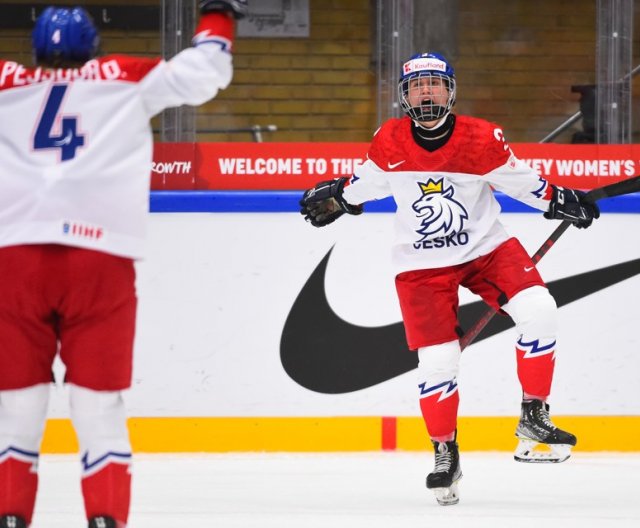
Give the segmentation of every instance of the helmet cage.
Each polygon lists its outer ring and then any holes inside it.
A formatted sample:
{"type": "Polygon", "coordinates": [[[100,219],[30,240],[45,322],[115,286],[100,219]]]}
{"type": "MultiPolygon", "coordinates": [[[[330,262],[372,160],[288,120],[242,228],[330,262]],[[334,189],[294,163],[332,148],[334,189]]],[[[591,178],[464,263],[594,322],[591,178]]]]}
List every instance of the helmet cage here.
{"type": "Polygon", "coordinates": [[[401,78],[398,84],[398,99],[402,109],[408,116],[417,121],[434,121],[443,118],[451,111],[456,99],[456,82],[454,77],[445,73],[429,70],[423,70],[411,74],[401,78]],[[438,84],[448,91],[445,105],[436,104],[431,99],[425,98],[418,106],[412,106],[409,101],[409,93],[412,83],[417,83],[426,82],[433,85],[435,79],[440,79],[444,82],[438,84]]]}

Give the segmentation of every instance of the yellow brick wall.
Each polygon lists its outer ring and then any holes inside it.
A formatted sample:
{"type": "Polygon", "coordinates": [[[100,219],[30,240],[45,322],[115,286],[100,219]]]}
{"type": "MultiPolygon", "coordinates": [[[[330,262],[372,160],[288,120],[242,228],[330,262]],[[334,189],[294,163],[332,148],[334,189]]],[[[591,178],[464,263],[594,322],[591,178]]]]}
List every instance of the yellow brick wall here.
{"type": "MultiPolygon", "coordinates": [[[[277,133],[265,135],[265,139],[281,141],[368,141],[376,127],[376,86],[374,72],[371,67],[371,16],[369,0],[352,0],[348,2],[311,0],[310,27],[310,38],[239,39],[236,46],[235,62],[236,72],[232,86],[216,99],[204,105],[197,121],[199,128],[240,128],[257,124],[262,125],[273,124],[279,127],[277,133]]],[[[199,134],[201,140],[238,140],[247,138],[221,134],[199,134]]]]}
{"type": "MultiPolygon", "coordinates": [[[[579,110],[579,94],[570,92],[572,85],[594,84],[596,79],[596,0],[538,0],[534,2],[526,0],[496,0],[492,2],[476,2],[472,0],[458,0],[460,9],[458,30],[459,58],[456,64],[460,89],[457,112],[470,113],[502,124],[512,142],[537,142],[579,110]]],[[[632,110],[636,123],[632,128],[634,142],[640,141],[640,75],[632,83],[632,110]]],[[[634,6],[633,68],[640,62],[640,5],[636,2],[634,6]]],[[[580,122],[553,140],[558,143],[569,143],[573,133],[582,129],[580,122]]]]}
{"type": "MultiPolygon", "coordinates": [[[[459,87],[457,112],[475,115],[502,124],[509,140],[537,142],[579,109],[579,94],[571,93],[571,85],[595,83],[596,0],[570,0],[559,2],[555,0],[517,1],[503,0],[479,3],[472,0],[459,0],[459,58],[456,63],[459,87]]],[[[571,141],[571,131],[558,138],[562,142],[571,141]]]]}
{"type": "MultiPolygon", "coordinates": [[[[279,131],[264,134],[265,141],[368,141],[376,127],[376,84],[372,45],[375,28],[374,3],[370,0],[310,0],[310,38],[253,39],[243,38],[236,41],[234,81],[230,87],[197,111],[198,129],[223,129],[275,124],[279,131]]],[[[457,46],[458,52],[454,60],[459,85],[456,112],[475,115],[503,125],[510,142],[536,142],[578,110],[579,95],[571,92],[571,85],[595,83],[596,0],[496,0],[489,2],[458,0],[457,46]]],[[[108,52],[128,52],[144,55],[157,55],[160,50],[160,37],[158,32],[141,33],[103,30],[103,49],[108,52]]],[[[0,55],[30,63],[29,36],[22,31],[4,31],[0,36],[0,55]]],[[[200,141],[251,141],[251,134],[201,134],[197,135],[200,141]]],[[[125,0],[88,0],[85,5],[125,4],[125,0]]],[[[557,142],[570,142],[572,132],[581,129],[579,124],[558,138],[557,142]]],[[[640,115],[640,95],[637,87],[634,91],[635,114],[640,115]]],[[[636,24],[634,47],[637,57],[640,40],[640,24],[636,24]]],[[[158,0],[131,0],[133,4],[159,4],[158,0]]],[[[58,3],[76,4],[81,2],[64,0],[58,3]]],[[[640,86],[639,78],[633,86],[640,86]]]]}

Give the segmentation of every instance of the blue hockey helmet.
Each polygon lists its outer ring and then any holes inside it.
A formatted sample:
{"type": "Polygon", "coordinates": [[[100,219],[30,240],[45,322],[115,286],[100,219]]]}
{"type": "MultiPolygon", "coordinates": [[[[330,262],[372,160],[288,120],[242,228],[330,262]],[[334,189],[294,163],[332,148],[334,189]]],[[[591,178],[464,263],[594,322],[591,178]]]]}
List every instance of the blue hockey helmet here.
{"type": "Polygon", "coordinates": [[[42,61],[51,63],[61,60],[77,62],[84,62],[93,58],[97,53],[99,42],[99,35],[90,15],[82,7],[66,8],[47,7],[39,16],[32,33],[32,44],[37,63],[42,61]]]}
{"type": "Polygon", "coordinates": [[[433,121],[443,118],[451,111],[456,99],[456,86],[455,73],[453,68],[442,55],[435,53],[414,54],[403,64],[398,85],[398,97],[402,110],[410,117],[418,121],[433,121]],[[410,86],[419,85],[421,79],[425,79],[424,83],[435,84],[447,90],[446,97],[444,104],[437,104],[427,96],[416,106],[412,106],[408,99],[410,86]],[[439,83],[435,83],[434,79],[439,79],[439,83]]]}

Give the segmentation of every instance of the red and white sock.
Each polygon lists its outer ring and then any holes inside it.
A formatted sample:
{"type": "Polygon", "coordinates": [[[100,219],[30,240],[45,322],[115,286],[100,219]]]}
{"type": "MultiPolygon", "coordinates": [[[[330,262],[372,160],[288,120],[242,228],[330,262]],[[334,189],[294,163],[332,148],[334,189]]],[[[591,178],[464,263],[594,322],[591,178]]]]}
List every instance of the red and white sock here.
{"type": "Polygon", "coordinates": [[[459,370],[460,348],[458,340],[450,342],[422,347],[418,351],[419,398],[421,412],[431,439],[441,442],[453,440],[455,436],[459,399],[457,376],[459,370]]]}
{"type": "Polygon", "coordinates": [[[129,513],[131,489],[130,454],[109,453],[95,461],[91,462],[87,454],[83,458],[83,475],[81,484],[87,518],[89,519],[96,516],[110,516],[118,522],[118,526],[126,526],[129,513]]]}
{"type": "Polygon", "coordinates": [[[38,453],[25,451],[12,446],[0,453],[0,516],[10,514],[24,518],[27,524],[31,523],[34,511],[38,482],[37,466],[38,460],[38,453]]]}
{"type": "Polygon", "coordinates": [[[546,339],[526,339],[521,336],[516,344],[517,366],[518,375],[525,399],[539,399],[545,401],[550,394],[555,364],[555,354],[556,342],[554,338],[546,339]]]}
{"type": "Polygon", "coordinates": [[[453,380],[444,382],[427,388],[425,383],[419,385],[422,396],[419,401],[422,415],[426,425],[429,435],[432,439],[440,442],[453,440],[457,424],[457,417],[459,401],[459,396],[457,382],[455,378],[453,380]]]}

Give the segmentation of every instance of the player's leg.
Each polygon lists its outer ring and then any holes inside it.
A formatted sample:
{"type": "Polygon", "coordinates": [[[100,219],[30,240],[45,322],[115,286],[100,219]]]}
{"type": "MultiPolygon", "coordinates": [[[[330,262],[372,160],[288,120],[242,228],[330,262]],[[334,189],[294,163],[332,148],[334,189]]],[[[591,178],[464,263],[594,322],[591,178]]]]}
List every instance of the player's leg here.
{"type": "Polygon", "coordinates": [[[63,322],[60,329],[61,341],[60,355],[67,368],[65,380],[69,383],[71,417],[78,436],[82,467],[82,489],[87,517],[96,526],[112,523],[116,526],[126,526],[129,512],[131,481],[130,467],[131,449],[126,422],[126,414],[122,391],[130,387],[136,304],[134,284],[135,275],[132,261],[96,252],[69,248],[69,270],[80,287],[74,288],[71,284],[63,311],[63,322]],[[104,517],[104,521],[97,524],[96,517],[104,517]]]}
{"type": "Polygon", "coordinates": [[[98,391],[69,384],[71,417],[77,434],[80,447],[82,470],[82,490],[88,520],[101,515],[110,517],[124,527],[129,515],[131,475],[130,473],[131,449],[126,422],[126,411],[121,391],[98,391]]]}
{"type": "Polygon", "coordinates": [[[555,363],[557,324],[557,308],[554,300],[545,287],[535,286],[519,292],[502,308],[513,318],[519,335],[516,346],[518,374],[523,391],[523,400],[521,406],[521,415],[516,434],[520,440],[515,456],[516,461],[527,462],[561,462],[569,458],[571,447],[576,445],[577,440],[574,435],[558,428],[550,421],[549,406],[546,401],[550,393],[555,363]],[[539,442],[551,446],[551,452],[539,452],[534,449],[539,442]]]}
{"type": "Polygon", "coordinates": [[[419,363],[418,368],[420,399],[420,405],[427,429],[431,439],[440,442],[445,442],[454,440],[457,423],[457,413],[459,401],[457,378],[459,367],[459,360],[461,353],[458,340],[441,344],[422,347],[418,350],[419,363]]]}
{"type": "Polygon", "coordinates": [[[455,435],[458,403],[457,375],[460,352],[457,330],[458,285],[455,268],[436,269],[405,272],[396,277],[396,286],[409,348],[418,351],[419,361],[418,372],[420,377],[418,385],[420,405],[427,429],[431,438],[437,441],[451,441],[455,435]]]}
{"type": "Polygon", "coordinates": [[[519,292],[502,307],[505,312],[509,314],[514,321],[518,337],[516,341],[517,369],[518,375],[523,391],[523,399],[527,400],[534,399],[545,401],[550,394],[555,364],[555,359],[557,328],[557,305],[545,286],[533,286],[519,292]]]}
{"type": "MultiPolygon", "coordinates": [[[[557,324],[557,308],[554,300],[525,250],[516,239],[510,239],[490,254],[474,262],[472,275],[462,283],[480,296],[494,308],[508,314],[514,321],[517,333],[516,348],[518,376],[523,390],[522,416],[534,419],[538,430],[537,440],[556,445],[575,445],[575,437],[558,429],[550,422],[546,400],[550,393],[555,363],[557,324]],[[544,423],[545,433],[541,432],[544,423]]],[[[569,457],[564,448],[558,446],[557,453],[550,457],[534,457],[542,461],[559,462],[569,457]]],[[[516,459],[521,461],[520,450],[530,451],[530,446],[522,447],[522,442],[516,453],[516,459]]]]}
{"type": "Polygon", "coordinates": [[[514,321],[518,335],[516,345],[518,361],[518,374],[525,398],[546,399],[549,395],[553,373],[555,344],[557,331],[556,306],[543,281],[527,253],[517,239],[512,238],[501,245],[491,253],[475,260],[469,268],[469,275],[463,280],[462,284],[481,297],[495,309],[508,314],[514,321]]]}
{"type": "Polygon", "coordinates": [[[438,502],[442,505],[456,504],[459,500],[457,484],[462,475],[456,438],[459,397],[457,381],[461,351],[458,340],[437,345],[422,347],[418,350],[419,360],[418,368],[420,396],[420,407],[435,452],[435,468],[427,477],[427,488],[435,491],[438,502]]]}
{"type": "Polygon", "coordinates": [[[34,510],[38,481],[37,471],[40,447],[47,413],[50,388],[49,384],[39,384],[28,388],[11,390],[0,390],[0,491],[0,517],[12,515],[22,519],[27,525],[31,522],[34,510]]]}
{"type": "Polygon", "coordinates": [[[33,515],[38,483],[37,465],[48,405],[49,392],[52,379],[51,368],[57,349],[56,320],[51,307],[52,299],[56,297],[55,281],[50,278],[57,275],[56,261],[50,259],[50,246],[30,245],[0,248],[0,519],[0,524],[17,525],[30,523],[33,515]]]}
{"type": "Polygon", "coordinates": [[[458,503],[457,482],[461,477],[458,448],[456,441],[457,414],[459,400],[457,376],[459,366],[460,350],[456,329],[457,321],[456,315],[458,303],[458,280],[455,269],[444,269],[413,271],[401,274],[395,279],[409,347],[418,351],[419,360],[418,371],[419,406],[435,451],[435,468],[427,477],[427,488],[434,489],[438,502],[443,505],[458,503]]]}

